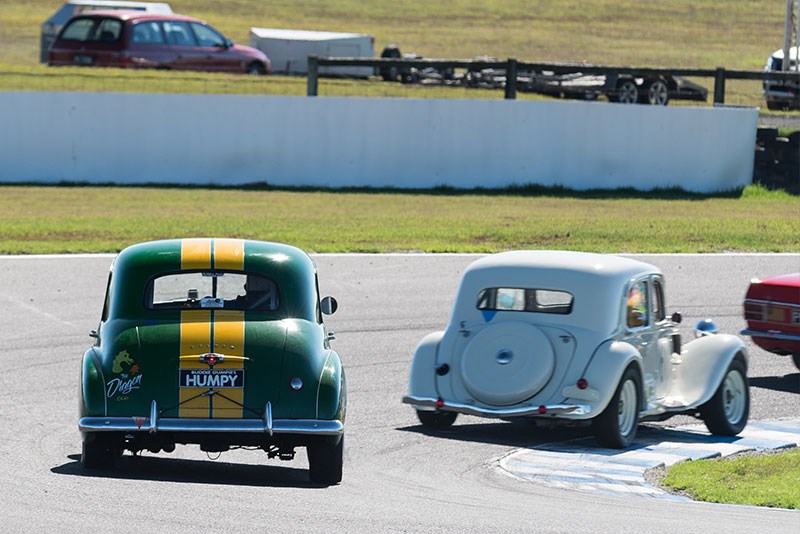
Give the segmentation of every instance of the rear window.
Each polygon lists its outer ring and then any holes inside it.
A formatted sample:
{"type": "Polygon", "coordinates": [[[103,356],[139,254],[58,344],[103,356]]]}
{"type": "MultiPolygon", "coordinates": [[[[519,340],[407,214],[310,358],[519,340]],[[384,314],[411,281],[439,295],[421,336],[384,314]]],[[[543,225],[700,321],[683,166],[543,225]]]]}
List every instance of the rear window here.
{"type": "Polygon", "coordinates": [[[147,308],[157,310],[216,309],[232,310],[276,311],[280,307],[279,289],[276,283],[270,278],[262,275],[237,272],[181,272],[159,276],[149,282],[144,302],[147,308]]]}
{"type": "Polygon", "coordinates": [[[477,301],[477,308],[481,310],[508,311],[518,311],[557,314],[570,314],[572,310],[573,296],[568,292],[557,290],[530,288],[510,288],[501,287],[497,288],[488,288],[481,291],[477,301]]]}
{"type": "Polygon", "coordinates": [[[84,42],[100,42],[111,43],[119,41],[122,33],[122,21],[114,19],[78,18],[72,21],[65,27],[60,38],[64,40],[84,42]]]}

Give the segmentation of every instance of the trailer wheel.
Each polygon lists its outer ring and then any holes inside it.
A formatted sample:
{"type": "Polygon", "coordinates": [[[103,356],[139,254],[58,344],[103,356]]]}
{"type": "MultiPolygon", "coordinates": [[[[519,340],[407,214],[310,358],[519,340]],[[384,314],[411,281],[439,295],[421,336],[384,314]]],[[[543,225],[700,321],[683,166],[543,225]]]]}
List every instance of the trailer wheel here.
{"type": "Polygon", "coordinates": [[[630,104],[637,103],[639,98],[639,89],[634,80],[632,79],[623,79],[618,81],[615,94],[611,95],[610,100],[621,103],[630,104]]]}
{"type": "MultiPolygon", "coordinates": [[[[394,82],[398,81],[400,74],[398,67],[394,66],[390,67],[381,67],[379,72],[383,80],[394,82]]],[[[389,45],[382,50],[381,58],[394,59],[398,59],[402,57],[402,55],[399,49],[396,45],[389,45]]]]}
{"type": "Polygon", "coordinates": [[[640,95],[640,102],[644,104],[657,105],[667,105],[669,101],[669,90],[665,81],[660,79],[650,80],[645,82],[642,93],[640,95]]]}

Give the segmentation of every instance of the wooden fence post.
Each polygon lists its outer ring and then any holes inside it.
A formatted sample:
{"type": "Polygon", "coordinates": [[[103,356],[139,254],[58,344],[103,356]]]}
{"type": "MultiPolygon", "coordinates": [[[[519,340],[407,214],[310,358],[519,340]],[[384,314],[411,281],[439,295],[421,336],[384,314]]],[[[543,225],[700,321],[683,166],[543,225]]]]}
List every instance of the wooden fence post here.
{"type": "Polygon", "coordinates": [[[309,56],[308,59],[307,92],[307,96],[318,96],[318,60],[317,56],[309,56]]]}
{"type": "Polygon", "coordinates": [[[715,75],[714,92],[714,104],[724,104],[725,98],[725,83],[726,79],[724,67],[717,67],[715,75]]]}
{"type": "Polygon", "coordinates": [[[505,92],[505,99],[516,99],[517,83],[517,60],[512,58],[508,58],[507,62],[505,92]]]}

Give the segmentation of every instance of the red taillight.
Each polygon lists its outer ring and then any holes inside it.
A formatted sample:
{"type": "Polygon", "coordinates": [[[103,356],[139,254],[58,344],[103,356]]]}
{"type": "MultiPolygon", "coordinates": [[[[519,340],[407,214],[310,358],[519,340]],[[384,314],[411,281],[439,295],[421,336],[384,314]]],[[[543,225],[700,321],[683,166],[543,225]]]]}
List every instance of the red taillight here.
{"type": "Polygon", "coordinates": [[[445,404],[443,400],[444,399],[439,398],[435,403],[436,407],[440,408],[444,406],[445,404]]]}
{"type": "Polygon", "coordinates": [[[546,406],[542,405],[541,404],[538,408],[538,412],[539,414],[543,414],[547,413],[547,409],[546,406]]]}
{"type": "Polygon", "coordinates": [[[579,389],[583,390],[588,388],[588,381],[584,378],[582,378],[578,380],[576,386],[577,384],[578,389],[579,389]]]}

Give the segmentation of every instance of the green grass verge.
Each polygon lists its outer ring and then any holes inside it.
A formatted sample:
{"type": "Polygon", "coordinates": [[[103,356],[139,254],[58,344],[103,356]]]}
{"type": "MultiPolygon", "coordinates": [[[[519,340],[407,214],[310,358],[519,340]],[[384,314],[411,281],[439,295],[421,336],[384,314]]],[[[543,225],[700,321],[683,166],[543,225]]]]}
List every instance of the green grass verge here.
{"type": "Polygon", "coordinates": [[[708,502],[736,504],[795,509],[800,509],[800,449],[793,449],[777,454],[762,456],[741,456],[733,459],[701,460],[680,463],[670,468],[666,477],[661,481],[662,485],[690,494],[694,499],[708,502]]]}
{"type": "Polygon", "coordinates": [[[797,231],[798,197],[753,186],[736,193],[714,196],[693,195],[672,190],[649,193],[630,191],[601,191],[579,192],[534,187],[492,191],[317,190],[80,186],[4,186],[0,186],[0,254],[114,252],[130,244],[153,239],[194,236],[223,236],[288,242],[311,252],[493,252],[511,249],[566,249],[614,253],[775,252],[800,252],[800,235],[797,231]]]}

